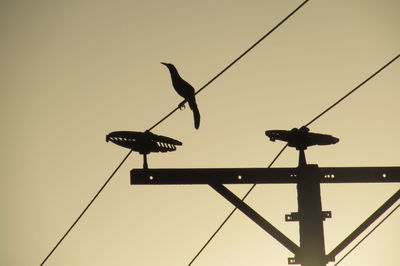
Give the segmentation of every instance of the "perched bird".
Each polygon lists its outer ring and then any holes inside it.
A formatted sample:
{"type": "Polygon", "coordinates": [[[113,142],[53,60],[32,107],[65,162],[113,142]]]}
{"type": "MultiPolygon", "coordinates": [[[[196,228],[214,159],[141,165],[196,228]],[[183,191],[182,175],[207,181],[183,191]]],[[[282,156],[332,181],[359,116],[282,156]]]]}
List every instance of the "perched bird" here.
{"type": "Polygon", "coordinates": [[[196,129],[198,129],[200,125],[200,113],[196,103],[195,95],[195,91],[193,87],[187,82],[181,78],[177,70],[173,64],[160,62],[162,64],[168,67],[171,77],[173,86],[177,93],[185,99],[186,100],[183,101],[179,104],[179,108],[182,109],[183,108],[186,101],[188,102],[190,108],[193,112],[194,118],[194,125],[196,129]]]}

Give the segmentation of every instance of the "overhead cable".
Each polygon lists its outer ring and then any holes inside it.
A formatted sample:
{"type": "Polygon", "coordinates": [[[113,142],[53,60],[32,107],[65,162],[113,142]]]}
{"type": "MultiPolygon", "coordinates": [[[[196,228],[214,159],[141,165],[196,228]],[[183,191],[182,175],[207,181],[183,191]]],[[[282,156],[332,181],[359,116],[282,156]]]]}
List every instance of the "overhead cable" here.
{"type": "MultiPolygon", "coordinates": [[[[199,93],[231,67],[238,61],[255,47],[273,32],[282,24],[294,14],[303,6],[310,0],[306,0],[299,6],[294,10],[280,22],[257,41],[238,57],[209,81],[195,93],[195,95],[199,93]]],[[[40,265],[44,265],[44,264],[65,238],[91,205],[97,197],[109,182],[118,170],[130,155],[132,153],[132,149],[121,162],[115,170],[103,185],[90,202],[66,232],[43,261],[40,265]]],[[[147,130],[149,131],[155,128],[180,108],[177,107],[169,113],[147,130]]],[[[251,189],[248,193],[250,193],[251,189]]]]}
{"type": "MultiPolygon", "coordinates": [[[[305,125],[306,127],[317,120],[318,119],[333,108],[359,88],[370,80],[379,73],[396,60],[400,57],[400,55],[397,55],[396,57],[391,60],[386,64],[365,80],[356,87],[328,108],[321,113],[307,124],[305,125]]],[[[190,266],[202,252],[215,236],[222,228],[231,217],[233,215],[237,208],[235,207],[227,217],[216,230],[207,241],[187,266],[190,266]]],[[[268,167],[269,169],[272,165],[278,158],[281,155],[288,145],[285,145],[283,148],[277,155],[268,167]]],[[[251,193],[254,188],[255,188],[256,184],[253,184],[252,186],[242,199],[242,201],[251,193]]]]}
{"type": "Polygon", "coordinates": [[[353,93],[360,88],[378,74],[395,61],[400,57],[400,54],[399,54],[370,76],[353,89],[348,93],[333,104],[305,125],[307,127],[318,119],[323,115],[329,111],[342,101],[353,93]]]}

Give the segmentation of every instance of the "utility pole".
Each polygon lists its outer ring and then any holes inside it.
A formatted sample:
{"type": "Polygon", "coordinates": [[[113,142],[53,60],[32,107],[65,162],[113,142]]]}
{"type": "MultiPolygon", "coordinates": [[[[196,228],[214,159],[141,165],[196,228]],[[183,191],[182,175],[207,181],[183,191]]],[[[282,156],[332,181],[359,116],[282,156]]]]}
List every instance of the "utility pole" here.
{"type": "Polygon", "coordinates": [[[320,183],[318,179],[317,170],[318,166],[314,165],[306,165],[304,150],[300,150],[299,163],[299,175],[297,185],[298,213],[294,213],[285,216],[287,221],[299,221],[300,245],[300,251],[296,258],[289,259],[289,264],[295,264],[299,262],[304,266],[322,266],[326,265],[323,221],[330,216],[330,212],[323,212],[322,208],[320,188],[320,183]]]}
{"type": "MultiPolygon", "coordinates": [[[[329,261],[334,261],[336,256],[400,199],[400,189],[385,202],[361,224],[330,252],[326,255],[323,222],[326,218],[331,218],[331,211],[322,211],[320,184],[327,183],[400,183],[400,167],[320,167],[314,164],[307,164],[305,153],[307,147],[315,145],[328,145],[338,143],[338,139],[329,135],[311,133],[305,126],[299,129],[266,131],[266,135],[273,141],[277,139],[287,142],[289,147],[293,147],[299,150],[299,163],[297,168],[224,168],[168,169],[154,169],[148,168],[147,159],[143,169],[131,169],[131,185],[180,185],[207,184],[211,187],[257,224],[276,240],[293,253],[294,257],[288,259],[288,264],[299,264],[303,266],[325,266],[329,261]],[[299,222],[300,246],[296,244],[228,189],[223,184],[297,184],[298,211],[285,215],[285,221],[290,222],[299,222]]],[[[116,144],[137,151],[145,156],[151,152],[165,152],[175,150],[175,145],[182,145],[179,141],[162,136],[146,133],[112,132],[106,138],[116,144]]]]}

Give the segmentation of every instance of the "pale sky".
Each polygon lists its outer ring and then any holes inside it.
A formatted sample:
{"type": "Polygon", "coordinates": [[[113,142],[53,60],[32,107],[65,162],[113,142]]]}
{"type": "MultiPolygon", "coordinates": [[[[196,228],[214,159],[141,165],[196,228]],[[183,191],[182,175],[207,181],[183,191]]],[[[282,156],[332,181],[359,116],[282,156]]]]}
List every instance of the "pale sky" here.
{"type": "MultiPolygon", "coordinates": [[[[32,1],[0,1],[1,141],[1,198],[0,265],[14,266],[39,265],[98,190],[129,150],[105,142],[106,133],[119,130],[144,131],[177,106],[181,99],[173,89],[167,69],[160,62],[174,63],[183,78],[197,89],[201,87],[302,2],[293,0],[223,1],[218,0],[188,1],[93,1],[40,0],[32,1]]],[[[274,33],[196,97],[202,117],[200,129],[195,131],[190,108],[177,112],[152,131],[184,142],[175,153],[149,155],[149,168],[266,167],[284,144],[269,141],[263,132],[270,129],[289,129],[302,126],[397,55],[400,50],[400,2],[396,0],[312,0],[274,33]]],[[[133,154],[81,220],[45,264],[49,266],[96,265],[186,266],[233,207],[209,186],[130,186],[129,171],[142,165],[139,154],[133,154]]],[[[308,161],[324,167],[359,166],[400,166],[399,105],[400,64],[399,59],[338,106],[311,125],[311,131],[334,135],[341,140],[335,146],[311,147],[306,153],[308,161]]],[[[284,266],[292,254],[241,213],[236,213],[193,265],[248,266],[269,265],[284,266]]],[[[322,209],[332,211],[334,217],[325,221],[326,253],[330,251],[399,188],[399,184],[348,184],[344,185],[322,185],[322,209]]],[[[340,265],[362,266],[369,265],[398,266],[400,212],[397,211],[340,265]]],[[[246,201],[297,244],[299,224],[284,222],[284,215],[297,210],[295,185],[259,185],[246,201]]],[[[296,167],[297,151],[287,148],[274,167],[296,167]]],[[[249,185],[228,186],[241,197],[249,185]]]]}

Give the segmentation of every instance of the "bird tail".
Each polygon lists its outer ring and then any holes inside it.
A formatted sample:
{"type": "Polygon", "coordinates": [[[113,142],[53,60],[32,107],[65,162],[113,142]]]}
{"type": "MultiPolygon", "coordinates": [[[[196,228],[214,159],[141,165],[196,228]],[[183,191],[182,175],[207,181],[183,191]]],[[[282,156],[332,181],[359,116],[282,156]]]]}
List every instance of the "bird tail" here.
{"type": "Polygon", "coordinates": [[[189,106],[193,112],[194,118],[194,125],[196,129],[198,129],[200,125],[200,114],[199,110],[197,106],[197,104],[194,97],[188,101],[189,105],[189,106]]]}

